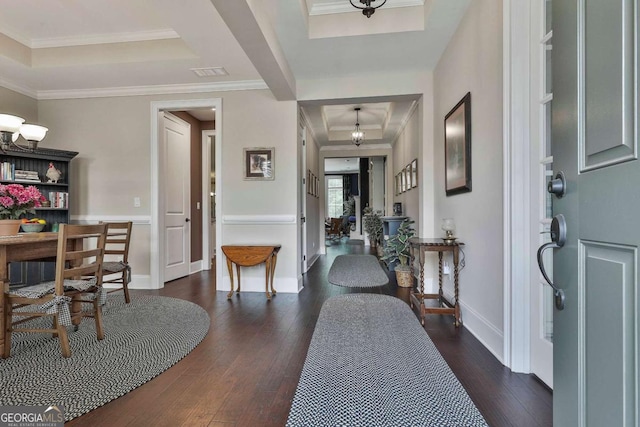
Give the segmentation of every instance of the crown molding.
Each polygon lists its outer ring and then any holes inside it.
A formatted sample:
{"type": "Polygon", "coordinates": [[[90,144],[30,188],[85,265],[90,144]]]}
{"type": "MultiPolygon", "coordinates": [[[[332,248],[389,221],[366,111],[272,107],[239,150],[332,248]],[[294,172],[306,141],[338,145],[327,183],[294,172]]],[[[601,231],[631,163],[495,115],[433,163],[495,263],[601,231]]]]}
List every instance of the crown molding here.
{"type": "Polygon", "coordinates": [[[269,89],[266,83],[262,80],[249,80],[245,81],[239,81],[193,84],[160,85],[146,86],[139,86],[107,88],[69,90],[59,90],[37,91],[37,100],[74,99],[129,96],[161,95],[165,94],[188,93],[216,92],[223,91],[248,90],[256,90],[269,89]]]}
{"type": "Polygon", "coordinates": [[[13,91],[29,97],[37,100],[37,91],[17,84],[7,80],[0,77],[0,87],[2,87],[13,91]]]}
{"type": "Polygon", "coordinates": [[[391,144],[387,143],[371,144],[367,145],[366,140],[361,146],[357,147],[352,144],[344,145],[340,145],[322,146],[320,149],[321,152],[331,151],[335,151],[356,150],[365,151],[385,149],[390,149],[392,148],[391,144]]]}
{"type": "MultiPolygon", "coordinates": [[[[342,13],[357,12],[358,10],[354,8],[351,4],[343,0],[341,1],[336,1],[319,4],[314,4],[309,11],[310,16],[342,13]]],[[[424,6],[425,0],[395,0],[391,3],[385,4],[384,8],[394,8],[407,7],[424,6]]]]}
{"type": "Polygon", "coordinates": [[[393,140],[394,145],[402,133],[405,129],[408,123],[415,111],[418,105],[418,101],[414,100],[411,105],[406,115],[404,116],[403,121],[396,132],[396,133],[392,140],[393,140]]]}
{"type": "MultiPolygon", "coordinates": [[[[173,39],[180,38],[179,34],[171,29],[154,30],[106,34],[83,35],[64,37],[58,37],[34,39],[25,44],[32,49],[65,47],[89,45],[147,41],[173,39]]],[[[25,39],[21,37],[21,42],[24,44],[25,39]]]]}

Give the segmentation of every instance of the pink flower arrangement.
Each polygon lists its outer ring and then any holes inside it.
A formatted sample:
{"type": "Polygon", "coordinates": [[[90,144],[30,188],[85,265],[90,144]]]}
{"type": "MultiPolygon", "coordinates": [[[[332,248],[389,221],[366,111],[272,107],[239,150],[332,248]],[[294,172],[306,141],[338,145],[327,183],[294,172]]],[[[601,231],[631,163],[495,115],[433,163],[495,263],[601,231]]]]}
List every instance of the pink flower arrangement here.
{"type": "Polygon", "coordinates": [[[25,187],[19,184],[12,184],[4,185],[0,184],[0,219],[18,219],[23,215],[27,213],[35,213],[33,209],[40,206],[45,199],[38,189],[34,186],[29,186],[25,187]]]}

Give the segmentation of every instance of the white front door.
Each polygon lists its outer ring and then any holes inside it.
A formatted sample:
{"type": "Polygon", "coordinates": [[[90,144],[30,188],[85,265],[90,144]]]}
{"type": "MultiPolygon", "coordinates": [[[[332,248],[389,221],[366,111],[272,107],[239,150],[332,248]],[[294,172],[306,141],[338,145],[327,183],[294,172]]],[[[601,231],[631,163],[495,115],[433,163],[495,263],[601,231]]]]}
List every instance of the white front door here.
{"type": "Polygon", "coordinates": [[[553,84],[552,147],[555,174],[563,171],[566,181],[566,194],[554,199],[553,213],[566,221],[566,243],[554,251],[553,283],[565,293],[564,308],[554,310],[554,369],[553,426],[638,426],[640,421],[640,295],[638,285],[640,230],[638,222],[640,207],[640,164],[638,160],[638,107],[640,89],[638,79],[639,39],[638,2],[631,0],[553,0],[553,84]]]}
{"type": "Polygon", "coordinates": [[[165,111],[160,141],[161,149],[160,187],[162,192],[164,205],[164,217],[165,271],[164,276],[165,282],[189,275],[190,269],[190,125],[165,111]]]}

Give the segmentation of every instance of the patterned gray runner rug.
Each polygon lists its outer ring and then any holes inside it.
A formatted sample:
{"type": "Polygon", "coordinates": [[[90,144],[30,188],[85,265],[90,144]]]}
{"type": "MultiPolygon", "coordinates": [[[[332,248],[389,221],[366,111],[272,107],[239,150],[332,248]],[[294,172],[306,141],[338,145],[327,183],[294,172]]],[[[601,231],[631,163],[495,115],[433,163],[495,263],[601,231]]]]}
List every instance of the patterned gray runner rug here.
{"type": "MultiPolygon", "coordinates": [[[[83,319],[78,332],[68,331],[72,356],[67,359],[61,356],[59,341],[48,334],[13,333],[11,357],[0,361],[0,406],[29,405],[64,405],[65,421],[73,419],[127,393],[155,377],[182,359],[202,341],[209,329],[210,319],[206,311],[196,304],[179,299],[157,296],[132,297],[131,304],[125,304],[122,296],[109,296],[107,303],[103,308],[105,339],[97,341],[93,319],[83,319]]],[[[33,320],[50,324],[51,318],[33,320]]]]}
{"type": "Polygon", "coordinates": [[[386,285],[389,281],[387,274],[380,265],[380,263],[376,257],[372,255],[341,255],[336,257],[328,273],[328,281],[335,285],[350,287],[374,287],[386,285]]]}
{"type": "Polygon", "coordinates": [[[346,294],[329,298],[322,307],[303,368],[286,425],[290,427],[353,426],[399,427],[428,426],[454,427],[487,426],[484,419],[406,303],[394,297],[375,294],[346,294]]]}

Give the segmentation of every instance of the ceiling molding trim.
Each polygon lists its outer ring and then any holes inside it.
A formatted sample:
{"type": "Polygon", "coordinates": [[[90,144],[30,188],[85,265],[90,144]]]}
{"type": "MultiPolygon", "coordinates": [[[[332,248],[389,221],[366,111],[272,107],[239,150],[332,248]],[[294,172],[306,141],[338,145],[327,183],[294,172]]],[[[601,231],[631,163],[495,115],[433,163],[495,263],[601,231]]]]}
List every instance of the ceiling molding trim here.
{"type": "Polygon", "coordinates": [[[129,32],[109,34],[100,34],[49,38],[33,39],[26,45],[34,49],[78,46],[117,43],[147,41],[173,39],[180,38],[179,34],[171,29],[160,29],[156,30],[129,32]]]}
{"type": "Polygon", "coordinates": [[[406,126],[411,118],[418,105],[418,101],[414,100],[411,105],[406,115],[404,116],[403,121],[399,127],[395,135],[392,140],[394,145],[398,139],[404,130],[405,130],[406,126]]]}
{"type": "Polygon", "coordinates": [[[122,87],[116,88],[83,89],[77,90],[61,90],[37,91],[37,100],[74,99],[128,96],[163,95],[166,94],[189,93],[217,92],[222,91],[251,90],[257,90],[270,89],[263,80],[248,80],[244,81],[218,82],[214,83],[163,85],[122,87]]]}
{"type": "Polygon", "coordinates": [[[363,151],[367,151],[383,149],[392,149],[392,145],[388,143],[376,144],[371,144],[367,145],[366,142],[359,147],[356,147],[352,144],[344,145],[340,145],[324,146],[320,148],[320,152],[333,151],[358,150],[363,151]]]}
{"type": "MultiPolygon", "coordinates": [[[[309,11],[310,16],[342,13],[359,12],[351,4],[342,0],[319,4],[314,4],[309,11]]],[[[425,0],[394,0],[394,2],[384,6],[384,8],[394,8],[407,7],[424,6],[425,0]]]]}
{"type": "Polygon", "coordinates": [[[307,133],[307,143],[310,135],[316,146],[318,145],[316,136],[312,126],[310,125],[310,121],[308,116],[304,109],[305,108],[300,108],[300,117],[301,121],[305,128],[307,133]]]}
{"type": "Polygon", "coordinates": [[[29,97],[34,99],[38,99],[37,96],[37,91],[14,83],[0,77],[0,86],[13,91],[29,97]]]}

